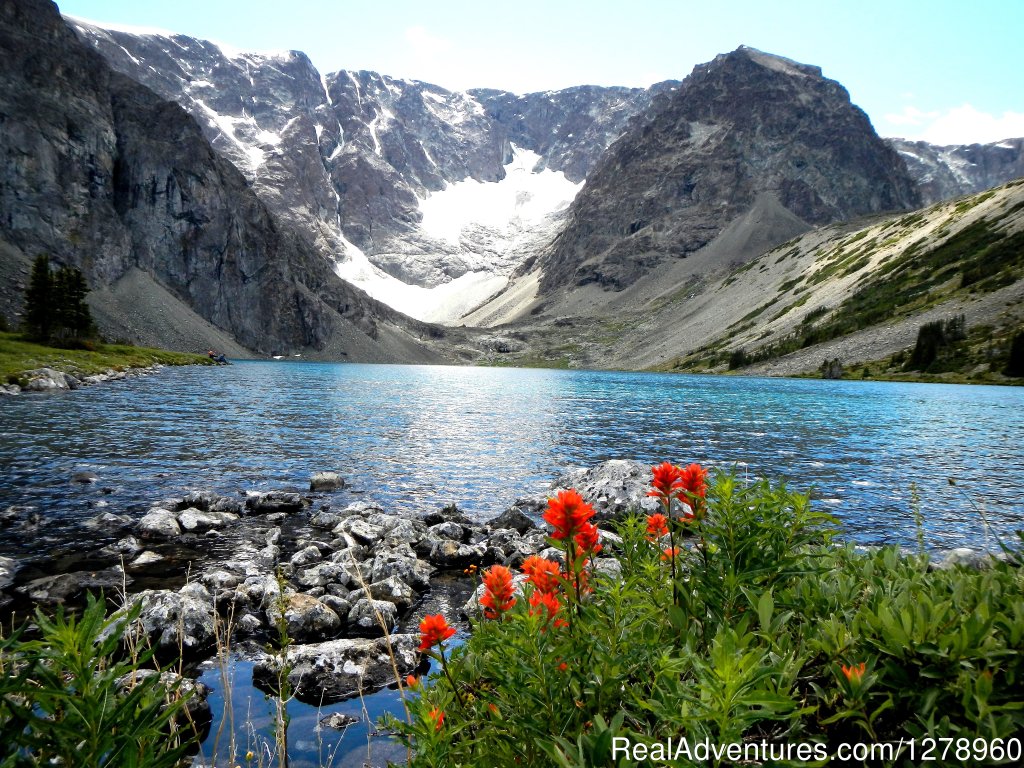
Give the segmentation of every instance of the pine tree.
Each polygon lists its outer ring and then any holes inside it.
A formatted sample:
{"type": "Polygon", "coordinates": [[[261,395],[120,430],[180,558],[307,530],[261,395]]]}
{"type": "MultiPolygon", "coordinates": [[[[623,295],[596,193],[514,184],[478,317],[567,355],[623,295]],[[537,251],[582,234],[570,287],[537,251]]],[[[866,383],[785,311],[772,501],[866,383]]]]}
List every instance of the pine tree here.
{"type": "Polygon", "coordinates": [[[88,285],[81,271],[76,268],[69,268],[69,273],[65,282],[66,294],[64,298],[66,322],[74,337],[82,339],[93,336],[95,332],[95,326],[87,303],[85,298],[89,291],[88,285]]]}
{"type": "Polygon", "coordinates": [[[1013,377],[1024,377],[1024,332],[1019,332],[1012,338],[1008,363],[1004,371],[1005,375],[1013,377]]]}
{"type": "Polygon", "coordinates": [[[84,277],[78,268],[63,267],[55,272],[51,270],[48,256],[42,255],[35,260],[28,288],[25,295],[24,327],[27,334],[33,339],[44,343],[54,338],[64,341],[71,339],[84,339],[93,335],[95,327],[85,298],[89,289],[84,277]]]}
{"type": "Polygon", "coordinates": [[[44,342],[49,339],[53,325],[54,315],[54,293],[53,276],[50,269],[49,257],[41,254],[34,261],[29,284],[25,294],[24,325],[26,333],[32,338],[44,342]]]}

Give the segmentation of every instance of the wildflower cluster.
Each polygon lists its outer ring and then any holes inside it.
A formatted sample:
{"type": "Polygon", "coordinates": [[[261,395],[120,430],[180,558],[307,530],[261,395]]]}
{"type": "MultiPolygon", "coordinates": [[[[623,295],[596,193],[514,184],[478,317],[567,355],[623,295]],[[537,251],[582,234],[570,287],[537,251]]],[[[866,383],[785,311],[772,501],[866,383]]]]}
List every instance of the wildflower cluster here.
{"type": "Polygon", "coordinates": [[[576,491],[564,490],[551,499],[543,519],[551,525],[550,543],[562,551],[559,560],[530,556],[517,569],[495,565],[482,573],[482,616],[465,643],[444,658],[450,628],[441,616],[425,619],[423,643],[442,664],[431,685],[417,683],[409,723],[388,723],[412,750],[410,766],[489,765],[615,765],[609,746],[621,737],[651,743],[703,737],[715,743],[808,741],[828,745],[951,737],[1004,745],[1024,732],[1024,714],[1017,691],[1024,676],[1024,617],[1017,604],[1024,587],[1020,553],[981,572],[929,569],[927,556],[908,557],[891,548],[865,553],[834,545],[835,520],[811,507],[807,497],[761,479],[749,484],[721,472],[712,481],[703,466],[662,463],[652,467],[650,488],[660,507],[649,516],[634,514],[610,523],[618,536],[601,538],[592,509],[576,491]],[[594,563],[603,542],[622,570],[613,577],[594,563]]]}

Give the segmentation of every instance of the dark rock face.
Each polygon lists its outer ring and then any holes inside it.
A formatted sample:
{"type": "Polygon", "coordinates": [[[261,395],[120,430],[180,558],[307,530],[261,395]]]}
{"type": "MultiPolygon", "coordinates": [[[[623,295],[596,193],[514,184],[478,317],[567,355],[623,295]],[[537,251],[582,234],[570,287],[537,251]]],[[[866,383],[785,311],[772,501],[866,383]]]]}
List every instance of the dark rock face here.
{"type": "Polygon", "coordinates": [[[911,208],[921,201],[898,155],[877,137],[863,112],[851,104],[845,88],[821,76],[819,69],[743,47],[696,68],[676,91],[655,97],[650,110],[615,142],[590,174],[587,183],[570,208],[568,225],[540,264],[545,268],[541,291],[595,282],[610,289],[622,289],[664,261],[682,258],[712,241],[729,223],[752,209],[759,195],[767,194],[810,227],[874,212],[911,208]]]}
{"type": "Polygon", "coordinates": [[[1024,138],[1014,138],[987,144],[938,146],[922,141],[910,141],[902,139],[887,139],[888,143],[897,151],[905,162],[911,175],[919,186],[923,203],[927,205],[960,196],[980,192],[1024,176],[1024,138]]]}
{"type": "Polygon", "coordinates": [[[584,182],[590,170],[614,139],[621,135],[631,118],[647,109],[657,95],[675,90],[679,81],[666,81],[647,89],[616,87],[580,86],[558,91],[519,95],[497,90],[477,89],[470,92],[484,107],[491,118],[504,127],[511,142],[542,155],[543,167],[562,172],[573,182],[584,182]]]}
{"type": "Polygon", "coordinates": [[[0,47],[4,52],[6,74],[0,86],[3,164],[0,173],[0,237],[27,254],[48,253],[55,262],[80,266],[94,288],[115,284],[134,269],[143,271],[208,322],[232,334],[243,346],[262,352],[321,349],[339,338],[358,336],[363,357],[389,358],[376,342],[379,321],[396,326],[416,349],[415,337],[431,331],[376,303],[338,278],[302,237],[277,223],[237,169],[212,149],[194,120],[179,107],[113,70],[67,28],[51,2],[0,2],[0,47]]]}
{"type": "Polygon", "coordinates": [[[198,121],[211,144],[239,168],[274,215],[308,233],[322,258],[337,260],[352,254],[348,242],[361,249],[375,266],[406,283],[432,287],[474,271],[511,272],[519,263],[523,246],[505,243],[491,231],[468,230],[458,244],[439,238],[422,228],[421,200],[465,178],[488,183],[504,179],[514,145],[541,155],[535,170],[562,170],[573,182],[579,182],[635,113],[647,107],[654,95],[676,85],[670,82],[647,90],[588,86],[522,96],[492,90],[453,92],[430,84],[363,71],[342,71],[321,76],[302,53],[293,51],[270,54],[238,53],[183,35],[142,35],[106,30],[69,19],[70,26],[117,69],[185,108],[198,121]]]}

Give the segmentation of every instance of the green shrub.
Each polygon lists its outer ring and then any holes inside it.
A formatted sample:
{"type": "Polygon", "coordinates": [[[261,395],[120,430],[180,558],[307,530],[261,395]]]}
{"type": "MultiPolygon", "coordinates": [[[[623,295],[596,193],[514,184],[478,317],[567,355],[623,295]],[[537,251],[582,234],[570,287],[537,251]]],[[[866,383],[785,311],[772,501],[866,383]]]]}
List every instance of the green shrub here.
{"type": "Polygon", "coordinates": [[[138,617],[141,602],[125,615],[106,618],[104,603],[90,596],[80,617],[66,615],[61,607],[52,619],[37,609],[35,619],[40,637],[26,640],[24,627],[0,643],[0,766],[42,765],[89,766],[179,766],[196,739],[196,730],[184,715],[188,696],[160,681],[159,676],[139,677],[131,688],[121,682],[151,659],[152,650],[135,660],[118,659],[123,629],[138,617]]]}
{"type": "MultiPolygon", "coordinates": [[[[634,515],[619,523],[621,576],[603,574],[587,564],[589,586],[574,603],[567,594],[559,615],[571,620],[559,625],[534,607],[538,588],[529,582],[511,607],[474,624],[472,634],[409,703],[409,722],[388,722],[413,751],[412,766],[490,765],[583,766],[658,764],[632,760],[612,748],[624,738],[653,750],[671,740],[780,744],[807,742],[828,753],[843,742],[890,742],[917,737],[1006,739],[1024,732],[1024,706],[1018,694],[1024,684],[1024,578],[1018,564],[995,561],[988,570],[930,570],[927,555],[906,557],[893,547],[865,553],[835,543],[836,521],[812,509],[806,497],[762,481],[748,485],[722,473],[701,492],[677,490],[662,496],[669,523],[634,515]]],[[[674,765],[728,765],[730,761],[682,761],[674,765]]],[[[565,538],[550,542],[565,549],[565,538]]]]}

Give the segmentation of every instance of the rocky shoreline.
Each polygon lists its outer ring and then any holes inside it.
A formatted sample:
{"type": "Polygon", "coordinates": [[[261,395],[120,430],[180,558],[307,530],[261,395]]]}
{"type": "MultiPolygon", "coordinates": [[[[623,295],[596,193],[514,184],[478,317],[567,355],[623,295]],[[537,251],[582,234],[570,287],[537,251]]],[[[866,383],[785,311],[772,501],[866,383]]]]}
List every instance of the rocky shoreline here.
{"type": "Polygon", "coordinates": [[[133,368],[122,370],[109,369],[101,373],[81,376],[47,367],[24,371],[18,378],[24,383],[0,383],[0,395],[8,395],[15,396],[24,393],[44,393],[76,390],[83,387],[109,382],[141,377],[157,373],[166,366],[156,363],[150,366],[133,368]]]}
{"type": "MultiPolygon", "coordinates": [[[[182,654],[193,662],[213,657],[229,632],[233,641],[252,641],[255,684],[263,690],[273,689],[282,668],[299,699],[320,703],[338,701],[388,685],[421,665],[415,634],[401,632],[441,577],[455,575],[474,589],[477,571],[496,563],[515,568],[532,554],[557,560],[560,551],[550,548],[540,520],[549,492],[521,499],[486,523],[471,520],[453,504],[437,511],[387,510],[372,501],[352,501],[344,480],[337,473],[321,472],[311,476],[308,490],[277,490],[228,496],[204,490],[155,503],[138,519],[105,511],[83,524],[114,542],[96,550],[90,569],[22,578],[24,562],[0,556],[0,604],[53,605],[80,599],[85,590],[126,591],[125,604],[142,604],[135,632],[167,659],[182,654]],[[200,554],[188,566],[185,581],[135,591],[181,549],[200,554]],[[266,650],[283,629],[292,642],[283,654],[266,650]]],[[[618,460],[565,473],[551,484],[551,491],[574,486],[595,508],[604,547],[597,568],[615,574],[621,539],[603,526],[634,507],[653,512],[656,500],[647,497],[650,467],[638,462],[618,460]]],[[[988,554],[960,548],[937,560],[934,567],[984,567],[988,554]]],[[[13,506],[0,515],[0,525],[23,525],[36,513],[30,508],[13,506]]],[[[478,590],[461,608],[464,618],[478,615],[478,590]]]]}

